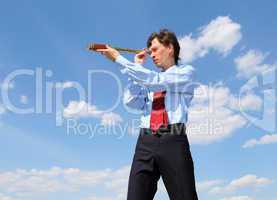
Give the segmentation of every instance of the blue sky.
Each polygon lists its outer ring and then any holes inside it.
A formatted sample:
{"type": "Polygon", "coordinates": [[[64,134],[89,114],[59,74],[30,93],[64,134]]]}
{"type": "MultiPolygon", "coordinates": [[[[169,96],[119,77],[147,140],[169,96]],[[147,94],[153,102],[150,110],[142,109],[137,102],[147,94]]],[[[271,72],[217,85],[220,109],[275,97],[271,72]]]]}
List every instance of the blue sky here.
{"type": "MultiPolygon", "coordinates": [[[[124,0],[104,2],[80,1],[1,1],[0,52],[0,83],[1,88],[0,113],[0,200],[50,200],[61,199],[96,200],[125,199],[128,176],[136,142],[139,114],[132,113],[123,106],[122,101],[112,110],[105,113],[104,110],[111,108],[123,93],[119,86],[125,87],[128,79],[120,73],[120,66],[105,59],[101,55],[85,50],[90,42],[107,43],[111,45],[138,49],[145,47],[146,40],[150,33],[164,27],[176,32],[182,47],[181,59],[183,63],[193,65],[197,71],[197,80],[200,84],[191,107],[189,124],[191,128],[189,134],[195,169],[199,199],[206,200],[276,200],[277,160],[275,156],[277,139],[276,120],[276,89],[261,90],[260,83],[269,83],[276,88],[276,82],[272,83],[277,61],[276,41],[277,29],[276,12],[277,6],[276,1],[173,1],[169,2],[144,0],[137,2],[124,0]],[[12,105],[25,110],[38,104],[42,110],[21,115],[8,105],[6,96],[12,105]],[[32,73],[34,74],[16,76],[9,84],[4,81],[16,72],[32,73]],[[76,85],[81,87],[85,94],[83,99],[79,98],[76,85]],[[40,69],[42,73],[41,86],[35,82],[40,69]],[[62,124],[57,121],[58,112],[61,112],[62,124]],[[52,92],[47,92],[47,87],[53,84],[52,92]],[[40,100],[35,100],[39,92],[43,95],[40,100]],[[93,76],[88,78],[89,72],[93,72],[93,76]],[[65,107],[60,107],[59,99],[65,107]],[[86,98],[90,92],[91,98],[86,98]]],[[[169,199],[161,182],[155,199],[169,199]]],[[[151,69],[156,70],[150,59],[145,65],[151,69]]],[[[124,54],[127,58],[132,59],[132,55],[124,54]]]]}

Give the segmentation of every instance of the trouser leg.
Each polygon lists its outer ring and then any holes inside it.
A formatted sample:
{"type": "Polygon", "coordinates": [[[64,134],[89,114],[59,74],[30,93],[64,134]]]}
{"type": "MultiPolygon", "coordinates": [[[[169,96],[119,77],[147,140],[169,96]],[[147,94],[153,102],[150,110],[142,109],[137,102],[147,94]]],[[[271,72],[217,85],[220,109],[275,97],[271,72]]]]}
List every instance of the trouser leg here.
{"type": "Polygon", "coordinates": [[[129,179],[128,189],[127,200],[153,200],[155,194],[157,190],[157,183],[159,179],[160,175],[158,167],[153,152],[152,147],[150,143],[146,144],[142,143],[143,137],[142,139],[141,134],[138,139],[134,157],[133,160],[130,174],[129,179]]]}
{"type": "Polygon", "coordinates": [[[169,136],[163,136],[160,146],[158,156],[159,154],[159,162],[158,162],[160,170],[161,175],[169,196],[171,200],[196,200],[198,199],[195,186],[194,170],[193,161],[192,159],[188,141],[186,135],[171,135],[169,136]]]}

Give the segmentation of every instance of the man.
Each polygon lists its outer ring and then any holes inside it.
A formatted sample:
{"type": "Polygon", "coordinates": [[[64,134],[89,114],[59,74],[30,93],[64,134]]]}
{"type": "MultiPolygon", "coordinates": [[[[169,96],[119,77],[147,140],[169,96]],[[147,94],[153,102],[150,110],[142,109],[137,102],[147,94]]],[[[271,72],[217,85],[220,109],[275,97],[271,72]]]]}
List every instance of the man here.
{"type": "Polygon", "coordinates": [[[152,33],[147,42],[148,50],[144,50],[136,55],[134,63],[129,61],[119,54],[119,52],[108,46],[107,49],[98,50],[109,59],[118,63],[123,66],[122,73],[127,74],[131,82],[124,94],[123,101],[130,108],[142,111],[140,130],[132,165],[129,180],[127,200],[152,200],[157,190],[157,183],[161,175],[166,189],[171,200],[198,200],[195,187],[195,183],[193,162],[187,137],[185,124],[187,121],[187,114],[188,108],[193,96],[194,84],[194,67],[187,65],[178,65],[180,47],[177,39],[174,33],[163,28],[159,33],[152,33]],[[142,66],[145,62],[148,53],[157,67],[161,69],[161,72],[152,71],[142,66]]]}

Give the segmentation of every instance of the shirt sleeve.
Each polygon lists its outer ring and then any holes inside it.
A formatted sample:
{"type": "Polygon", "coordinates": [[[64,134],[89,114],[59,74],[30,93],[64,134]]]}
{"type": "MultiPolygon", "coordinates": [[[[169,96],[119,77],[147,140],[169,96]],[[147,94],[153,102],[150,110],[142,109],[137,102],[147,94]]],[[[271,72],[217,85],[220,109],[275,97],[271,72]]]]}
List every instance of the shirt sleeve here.
{"type": "Polygon", "coordinates": [[[148,102],[147,90],[146,88],[131,80],[129,80],[129,83],[124,91],[123,98],[123,103],[128,107],[132,109],[138,110],[142,110],[145,108],[146,104],[147,100],[148,102]]]}
{"type": "Polygon", "coordinates": [[[122,56],[121,55],[117,57],[116,62],[120,64],[124,68],[120,70],[123,74],[127,74],[131,79],[147,88],[151,92],[161,91],[180,92],[184,93],[191,92],[194,82],[195,75],[195,71],[193,67],[189,65],[183,66],[179,66],[172,70],[169,69],[164,72],[156,72],[148,69],[139,64],[131,62],[122,56]]]}

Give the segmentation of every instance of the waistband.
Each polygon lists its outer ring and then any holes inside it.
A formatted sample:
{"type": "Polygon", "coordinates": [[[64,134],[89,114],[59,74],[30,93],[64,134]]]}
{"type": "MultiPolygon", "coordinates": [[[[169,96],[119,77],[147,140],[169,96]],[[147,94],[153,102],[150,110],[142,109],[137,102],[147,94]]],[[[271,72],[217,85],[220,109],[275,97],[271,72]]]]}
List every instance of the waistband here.
{"type": "Polygon", "coordinates": [[[156,135],[158,136],[171,134],[174,135],[186,135],[186,125],[183,123],[176,123],[174,124],[170,124],[166,126],[162,126],[155,132],[151,131],[153,130],[149,128],[141,128],[141,132],[142,134],[151,135],[156,135]]]}

